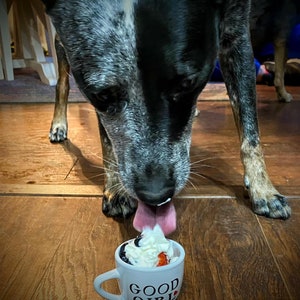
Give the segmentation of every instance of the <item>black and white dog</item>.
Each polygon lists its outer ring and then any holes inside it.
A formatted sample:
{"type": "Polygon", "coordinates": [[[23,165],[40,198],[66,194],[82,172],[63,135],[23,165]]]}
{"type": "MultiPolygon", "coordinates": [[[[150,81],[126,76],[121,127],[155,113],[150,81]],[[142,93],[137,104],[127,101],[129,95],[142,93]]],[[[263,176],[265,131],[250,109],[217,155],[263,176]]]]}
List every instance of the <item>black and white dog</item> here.
{"type": "Polygon", "coordinates": [[[249,19],[250,1],[228,0],[115,0],[43,0],[58,33],[57,49],[60,74],[57,90],[55,111],[50,134],[50,140],[57,143],[67,137],[66,107],[67,103],[69,66],[81,91],[94,106],[98,115],[106,178],[103,200],[103,212],[108,216],[126,216],[135,212],[134,227],[139,230],[145,227],[159,223],[167,235],[176,228],[176,214],[171,198],[183,188],[189,176],[190,166],[189,155],[191,139],[191,126],[196,107],[196,99],[210,77],[217,55],[219,57],[241,142],[241,156],[245,171],[244,182],[249,192],[255,213],[273,218],[289,218],[291,211],[285,199],[273,186],[267,173],[260,143],[256,109],[255,73],[249,34],[249,19]]]}

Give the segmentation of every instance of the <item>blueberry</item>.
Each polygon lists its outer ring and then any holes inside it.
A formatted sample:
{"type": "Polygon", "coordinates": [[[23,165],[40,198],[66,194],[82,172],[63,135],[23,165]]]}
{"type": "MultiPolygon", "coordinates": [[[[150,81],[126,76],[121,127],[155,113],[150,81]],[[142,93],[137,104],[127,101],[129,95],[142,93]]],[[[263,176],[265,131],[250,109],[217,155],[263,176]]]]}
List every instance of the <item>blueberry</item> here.
{"type": "Polygon", "coordinates": [[[134,243],[136,247],[140,247],[139,243],[142,238],[142,235],[140,235],[136,237],[134,241],[134,243]]]}
{"type": "Polygon", "coordinates": [[[128,243],[124,243],[121,247],[120,250],[119,255],[122,260],[126,263],[131,264],[129,260],[126,256],[126,253],[125,248],[128,243]]]}

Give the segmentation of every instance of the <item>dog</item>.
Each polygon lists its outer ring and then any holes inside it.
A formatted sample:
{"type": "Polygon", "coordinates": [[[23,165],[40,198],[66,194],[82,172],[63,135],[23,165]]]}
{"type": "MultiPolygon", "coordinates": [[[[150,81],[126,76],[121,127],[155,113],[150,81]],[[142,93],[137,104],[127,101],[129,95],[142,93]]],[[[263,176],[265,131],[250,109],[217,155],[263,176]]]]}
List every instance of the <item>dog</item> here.
{"type": "Polygon", "coordinates": [[[140,231],[146,226],[151,227],[158,223],[166,235],[176,230],[176,214],[172,199],[184,186],[188,179],[190,170],[191,129],[198,95],[207,83],[213,70],[217,56],[219,57],[241,142],[241,157],[244,168],[244,180],[255,213],[273,218],[289,219],[291,211],[286,198],[275,189],[267,173],[260,142],[256,108],[255,72],[249,30],[250,1],[232,0],[150,0],[146,1],[136,0],[68,0],[43,0],[60,39],[56,43],[59,66],[59,74],[54,115],[49,137],[52,142],[60,142],[67,138],[67,124],[66,111],[68,91],[68,74],[71,70],[81,92],[95,108],[99,123],[104,165],[106,175],[102,207],[104,214],[111,217],[127,217],[135,212],[133,226],[140,231]]]}
{"type": "Polygon", "coordinates": [[[292,99],[292,95],[287,92],[285,88],[284,77],[287,58],[288,40],[293,27],[298,23],[300,23],[300,2],[297,0],[284,0],[280,1],[268,0],[252,0],[251,6],[250,21],[251,39],[254,53],[258,53],[266,43],[272,43],[274,46],[274,54],[275,68],[274,72],[275,76],[274,80],[274,84],[276,91],[278,100],[284,102],[290,102],[292,99]]]}

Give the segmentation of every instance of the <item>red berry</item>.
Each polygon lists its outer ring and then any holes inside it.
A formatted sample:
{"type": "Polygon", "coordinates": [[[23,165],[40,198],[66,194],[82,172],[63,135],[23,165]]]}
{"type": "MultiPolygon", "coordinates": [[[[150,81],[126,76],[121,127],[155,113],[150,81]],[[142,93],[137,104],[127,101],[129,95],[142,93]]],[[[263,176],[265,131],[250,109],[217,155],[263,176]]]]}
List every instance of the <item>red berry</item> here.
{"type": "Polygon", "coordinates": [[[168,258],[165,252],[161,252],[158,256],[158,260],[157,267],[167,265],[169,262],[168,258]]]}

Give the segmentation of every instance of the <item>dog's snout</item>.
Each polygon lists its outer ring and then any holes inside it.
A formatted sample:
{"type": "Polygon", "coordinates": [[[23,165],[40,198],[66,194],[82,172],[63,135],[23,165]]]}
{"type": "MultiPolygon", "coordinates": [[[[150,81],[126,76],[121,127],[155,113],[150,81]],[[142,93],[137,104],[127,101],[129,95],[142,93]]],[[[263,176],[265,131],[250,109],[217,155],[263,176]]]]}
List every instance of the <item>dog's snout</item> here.
{"type": "Polygon", "coordinates": [[[138,178],[135,184],[135,191],[138,198],[140,200],[147,204],[152,205],[158,205],[164,202],[169,198],[173,197],[175,190],[175,183],[172,175],[173,171],[167,170],[161,167],[155,167],[147,166],[143,173],[139,173],[138,178]]]}
{"type": "Polygon", "coordinates": [[[152,191],[148,189],[145,187],[146,188],[136,190],[137,195],[139,199],[140,200],[147,204],[152,205],[158,205],[164,202],[168,199],[172,197],[174,193],[174,187],[166,187],[160,190],[152,191]]]}

